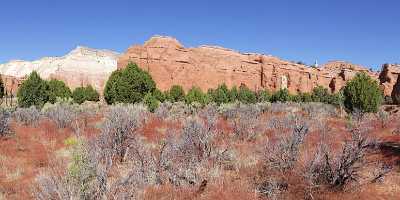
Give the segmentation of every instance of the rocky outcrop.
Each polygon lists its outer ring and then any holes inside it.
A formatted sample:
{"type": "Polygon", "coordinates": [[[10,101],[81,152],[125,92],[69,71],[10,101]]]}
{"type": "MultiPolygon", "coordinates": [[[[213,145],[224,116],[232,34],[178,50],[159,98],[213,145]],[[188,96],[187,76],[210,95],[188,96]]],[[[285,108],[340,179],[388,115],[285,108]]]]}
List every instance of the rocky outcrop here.
{"type": "Polygon", "coordinates": [[[399,77],[398,75],[397,80],[394,86],[393,85],[393,89],[391,95],[393,102],[393,103],[398,104],[400,104],[400,75],[399,77]]]}
{"type": "Polygon", "coordinates": [[[392,92],[396,93],[400,92],[400,89],[398,90],[393,91],[394,89],[395,84],[399,82],[398,78],[400,73],[400,65],[398,64],[384,64],[382,67],[381,74],[380,72],[379,79],[380,83],[385,95],[388,96],[392,95],[392,92]]]}
{"type": "Polygon", "coordinates": [[[330,87],[332,91],[336,92],[338,91],[345,86],[346,82],[352,79],[357,73],[362,72],[369,74],[372,78],[377,79],[379,75],[378,74],[378,73],[368,69],[360,65],[358,65],[344,61],[332,61],[327,63],[322,66],[324,70],[329,71],[333,74],[337,74],[335,76],[332,80],[329,86],[330,87]]]}
{"type": "Polygon", "coordinates": [[[400,75],[399,77],[400,71],[400,64],[385,64],[382,66],[382,70],[379,76],[379,80],[382,88],[383,88],[384,94],[387,96],[391,96],[394,103],[396,104],[400,104],[400,75]]]}
{"type": "MultiPolygon", "coordinates": [[[[194,48],[187,48],[174,38],[162,36],[154,36],[142,45],[136,45],[131,47],[121,56],[112,51],[91,49],[86,47],[79,47],[62,57],[48,57],[33,62],[23,61],[13,61],[0,65],[0,73],[8,91],[15,93],[19,85],[34,69],[45,79],[55,78],[65,81],[69,87],[74,88],[79,86],[92,85],[101,93],[111,72],[118,68],[123,68],[130,62],[136,63],[143,69],[149,72],[161,90],[167,90],[173,85],[182,85],[186,91],[196,85],[204,91],[210,88],[214,88],[223,83],[229,87],[245,85],[254,90],[267,89],[273,91],[286,88],[292,93],[305,92],[311,92],[313,88],[319,85],[329,88],[333,93],[338,91],[359,72],[365,72],[379,81],[386,95],[392,95],[392,90],[399,78],[400,70],[400,65],[384,65],[380,74],[367,69],[362,66],[353,64],[343,61],[331,61],[318,68],[312,67],[283,60],[273,56],[254,53],[241,53],[233,50],[215,46],[202,46],[194,48]]],[[[400,88],[393,91],[400,94],[400,88]]]]}
{"type": "Polygon", "coordinates": [[[122,55],[118,61],[118,67],[123,68],[130,62],[136,63],[143,69],[149,72],[161,90],[167,90],[174,84],[182,85],[185,90],[189,90],[193,86],[197,86],[205,91],[210,88],[214,88],[219,84],[226,83],[228,87],[245,85],[254,90],[267,89],[274,91],[283,88],[288,88],[290,92],[294,93],[301,92],[309,92],[316,86],[321,85],[330,88],[334,93],[344,86],[345,82],[352,78],[357,72],[364,71],[377,78],[377,74],[360,66],[340,61],[330,62],[320,68],[313,68],[304,65],[286,61],[270,55],[265,55],[253,53],[241,53],[233,50],[215,46],[202,46],[195,48],[185,48],[180,42],[173,38],[162,36],[154,36],[143,45],[136,45],[131,47],[122,55]]]}
{"type": "Polygon", "coordinates": [[[85,47],[78,47],[68,54],[62,57],[48,57],[38,60],[30,62],[28,61],[11,61],[8,63],[0,64],[0,72],[6,87],[7,91],[14,93],[21,82],[33,71],[37,71],[43,79],[51,79],[53,78],[63,80],[67,85],[73,89],[80,86],[93,85],[99,92],[103,91],[104,84],[111,72],[117,69],[117,62],[118,54],[114,52],[106,50],[98,50],[85,47]]]}

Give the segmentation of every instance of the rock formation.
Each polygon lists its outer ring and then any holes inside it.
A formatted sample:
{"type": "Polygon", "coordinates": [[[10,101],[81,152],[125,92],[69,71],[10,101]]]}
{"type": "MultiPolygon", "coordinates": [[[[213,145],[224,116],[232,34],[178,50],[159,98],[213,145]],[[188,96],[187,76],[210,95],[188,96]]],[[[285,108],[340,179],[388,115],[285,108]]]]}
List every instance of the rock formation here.
{"type": "Polygon", "coordinates": [[[384,64],[382,67],[381,74],[380,72],[379,78],[380,84],[384,91],[384,94],[387,96],[391,96],[393,91],[395,93],[400,93],[400,89],[395,90],[394,88],[395,84],[399,81],[398,79],[400,72],[400,65],[398,64],[384,64]]]}
{"type": "Polygon", "coordinates": [[[122,55],[118,61],[118,67],[123,68],[130,62],[136,63],[143,69],[149,72],[161,90],[166,90],[175,84],[182,85],[185,90],[189,90],[193,86],[198,86],[204,91],[210,88],[214,88],[219,84],[226,83],[228,87],[239,86],[243,84],[254,90],[267,89],[274,91],[284,88],[288,88],[290,92],[294,93],[301,92],[309,92],[315,87],[319,85],[330,88],[334,93],[344,86],[345,82],[351,79],[357,72],[364,71],[371,75],[372,77],[377,78],[377,74],[360,66],[340,61],[331,62],[326,64],[320,68],[314,68],[304,65],[286,61],[270,55],[266,55],[251,53],[240,53],[236,51],[216,46],[202,46],[195,48],[185,48],[180,42],[173,38],[161,36],[154,36],[143,45],[136,45],[131,47],[122,55]]]}
{"type": "Polygon", "coordinates": [[[38,60],[30,62],[28,61],[11,61],[5,64],[0,64],[0,72],[8,92],[14,93],[21,82],[23,80],[34,70],[38,72],[43,79],[51,79],[53,78],[63,80],[67,85],[73,89],[80,86],[85,86],[89,84],[96,88],[99,92],[103,91],[104,84],[111,72],[117,69],[117,62],[118,54],[114,52],[106,50],[98,50],[85,47],[78,47],[68,54],[62,57],[48,57],[38,60]]]}
{"type": "Polygon", "coordinates": [[[117,53],[105,50],[97,50],[84,47],[79,47],[63,57],[50,57],[31,62],[23,61],[13,61],[0,65],[0,73],[8,91],[15,93],[20,83],[34,70],[38,71],[41,76],[46,79],[56,78],[65,81],[69,87],[73,88],[90,84],[102,93],[106,81],[111,72],[119,68],[123,68],[130,62],[136,63],[143,69],[149,72],[161,90],[168,90],[173,84],[182,85],[186,91],[195,85],[206,91],[210,88],[214,88],[223,83],[229,87],[245,85],[254,90],[267,89],[271,91],[287,88],[291,93],[306,92],[311,92],[313,88],[319,85],[329,88],[333,92],[338,92],[357,72],[365,72],[379,81],[384,91],[385,95],[400,94],[400,89],[392,90],[399,78],[400,70],[400,65],[384,65],[380,75],[361,66],[342,61],[331,61],[318,68],[312,67],[283,60],[274,56],[252,53],[241,53],[233,50],[215,46],[202,46],[194,48],[186,48],[174,38],[162,36],[154,36],[143,45],[135,45],[131,47],[119,58],[117,53]]]}

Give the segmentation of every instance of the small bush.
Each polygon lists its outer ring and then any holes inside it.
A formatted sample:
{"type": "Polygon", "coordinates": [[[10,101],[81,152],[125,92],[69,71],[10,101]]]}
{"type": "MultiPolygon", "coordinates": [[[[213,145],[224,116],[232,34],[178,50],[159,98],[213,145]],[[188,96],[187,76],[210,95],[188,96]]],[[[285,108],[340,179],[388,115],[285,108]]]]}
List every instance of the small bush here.
{"type": "Polygon", "coordinates": [[[298,94],[294,95],[290,95],[290,101],[298,103],[304,102],[302,100],[302,96],[299,95],[301,94],[298,94]]]}
{"type": "Polygon", "coordinates": [[[155,89],[152,94],[153,94],[153,95],[158,101],[162,103],[163,102],[167,99],[167,96],[164,94],[166,93],[164,93],[158,89],[155,89]]]}
{"type": "Polygon", "coordinates": [[[0,112],[0,136],[4,136],[10,134],[11,132],[11,130],[9,126],[11,116],[10,112],[7,111],[3,109],[1,109],[0,112]]]}
{"type": "Polygon", "coordinates": [[[239,92],[236,86],[234,86],[234,88],[233,86],[229,92],[229,102],[234,102],[238,100],[239,96],[239,92]]]}
{"type": "Polygon", "coordinates": [[[317,102],[328,103],[329,101],[330,94],[327,88],[325,88],[322,86],[318,86],[313,89],[311,96],[313,102],[317,102]]]}
{"type": "Polygon", "coordinates": [[[331,95],[330,98],[329,102],[328,103],[336,106],[343,107],[344,105],[344,97],[342,89],[341,91],[340,91],[336,93],[331,95]]]}
{"type": "Polygon", "coordinates": [[[265,162],[266,160],[265,167],[268,169],[272,169],[282,171],[288,170],[292,168],[295,164],[299,158],[300,148],[304,141],[305,137],[308,133],[309,127],[306,123],[297,121],[299,119],[295,119],[293,128],[292,135],[286,138],[283,138],[279,141],[275,143],[271,143],[267,144],[266,149],[265,162]]]}
{"type": "Polygon", "coordinates": [[[178,85],[173,85],[169,91],[168,96],[168,97],[171,102],[175,102],[184,101],[185,99],[185,93],[182,87],[178,85]]]}
{"type": "Polygon", "coordinates": [[[99,101],[99,93],[91,86],[89,85],[85,87],[79,87],[74,90],[72,94],[72,97],[75,103],[81,104],[86,101],[99,101]]]}
{"type": "Polygon", "coordinates": [[[273,103],[274,102],[286,102],[291,101],[291,95],[290,95],[288,90],[286,89],[282,89],[278,91],[273,94],[271,99],[273,103]]]}
{"type": "Polygon", "coordinates": [[[258,92],[257,98],[258,102],[270,102],[271,100],[271,93],[267,90],[262,90],[258,92]]]}
{"type": "Polygon", "coordinates": [[[134,103],[141,102],[147,93],[152,92],[156,89],[156,85],[149,73],[141,69],[134,63],[129,63],[124,70],[118,70],[112,73],[109,79],[106,84],[104,91],[104,95],[105,99],[108,104],[119,103],[134,103]]]}
{"type": "Polygon", "coordinates": [[[302,103],[303,102],[311,102],[313,101],[312,96],[310,93],[299,93],[298,95],[300,98],[302,103]]]}
{"type": "Polygon", "coordinates": [[[65,128],[70,125],[75,118],[76,120],[77,114],[76,112],[71,105],[66,104],[62,104],[58,103],[51,107],[47,108],[46,112],[46,116],[51,120],[53,120],[56,124],[58,128],[65,128]]]}
{"type": "Polygon", "coordinates": [[[41,112],[34,106],[32,106],[28,108],[17,108],[15,112],[13,114],[14,117],[17,122],[27,126],[27,125],[32,126],[37,126],[41,116],[41,112]]]}
{"type": "Polygon", "coordinates": [[[218,105],[225,103],[231,102],[229,100],[234,98],[234,94],[232,94],[231,98],[230,95],[231,95],[229,90],[225,84],[223,84],[216,87],[218,88],[214,90],[212,89],[208,90],[208,94],[213,102],[214,102],[218,105]]]}
{"type": "Polygon", "coordinates": [[[206,95],[202,92],[200,88],[196,87],[192,87],[188,92],[185,98],[185,102],[188,104],[192,104],[194,102],[200,103],[201,105],[205,105],[207,103],[207,99],[206,95]]]}
{"type": "Polygon", "coordinates": [[[310,163],[307,170],[307,175],[312,183],[319,186],[322,185],[328,185],[335,188],[342,189],[348,183],[352,181],[357,181],[359,173],[363,165],[363,161],[365,157],[365,154],[371,144],[367,137],[361,133],[352,132],[352,139],[346,141],[343,145],[340,153],[334,154],[324,145],[320,146],[316,156],[314,158],[310,163]]]}
{"type": "Polygon", "coordinates": [[[345,101],[344,101],[346,108],[352,111],[355,109],[359,109],[364,112],[377,112],[379,107],[383,100],[383,94],[379,87],[379,85],[377,81],[373,79],[365,73],[358,73],[351,81],[347,82],[343,92],[345,101]]]}
{"type": "Polygon", "coordinates": [[[241,85],[239,89],[238,100],[243,103],[248,104],[253,104],[257,102],[257,98],[255,93],[248,88],[247,86],[243,85],[241,85]]]}
{"type": "Polygon", "coordinates": [[[101,134],[100,141],[103,149],[112,149],[114,155],[122,162],[125,158],[125,155],[127,148],[128,150],[126,141],[134,138],[136,129],[140,127],[144,118],[144,114],[141,108],[133,105],[117,105],[110,107],[110,111],[106,114],[106,118],[101,130],[101,134]]]}
{"type": "Polygon", "coordinates": [[[54,103],[52,104],[56,103],[56,102],[58,98],[64,100],[65,100],[71,97],[72,94],[71,91],[66,85],[63,81],[62,81],[54,79],[48,81],[49,91],[49,102],[54,103]]]}
{"type": "Polygon", "coordinates": [[[262,133],[260,118],[259,120],[258,115],[259,114],[258,110],[253,109],[253,104],[251,105],[241,105],[233,112],[237,112],[232,116],[232,112],[229,121],[233,130],[234,136],[235,134],[236,139],[244,141],[251,141],[255,139],[257,135],[258,134],[262,133]]]}
{"type": "Polygon", "coordinates": [[[150,93],[149,93],[144,97],[143,102],[148,108],[150,112],[154,112],[159,106],[159,102],[160,103],[158,99],[150,93]]]}
{"type": "Polygon", "coordinates": [[[21,107],[25,107],[25,108],[33,106],[40,107],[42,107],[49,99],[49,87],[46,81],[43,80],[36,71],[33,71],[29,76],[27,80],[23,81],[17,92],[18,101],[18,105],[21,107]]]}

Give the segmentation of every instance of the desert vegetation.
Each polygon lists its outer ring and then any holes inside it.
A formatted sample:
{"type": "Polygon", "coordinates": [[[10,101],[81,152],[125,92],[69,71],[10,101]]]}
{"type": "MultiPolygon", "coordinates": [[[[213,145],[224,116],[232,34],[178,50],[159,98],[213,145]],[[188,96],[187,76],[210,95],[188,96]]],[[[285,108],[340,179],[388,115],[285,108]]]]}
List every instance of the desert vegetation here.
{"type": "Polygon", "coordinates": [[[400,194],[400,189],[395,185],[400,181],[398,148],[400,127],[400,116],[385,107],[381,107],[382,95],[377,85],[364,74],[358,75],[341,91],[332,95],[327,88],[317,87],[311,93],[291,94],[286,88],[275,92],[264,90],[255,92],[244,86],[228,88],[224,83],[205,92],[195,86],[186,93],[178,84],[163,92],[157,89],[150,76],[132,63],[127,68],[113,73],[106,85],[103,102],[98,92],[90,86],[78,88],[72,91],[60,81],[43,81],[35,72],[23,83],[18,94],[18,108],[3,108],[0,113],[0,198],[13,199],[200,199],[371,199],[372,195],[380,195],[385,199],[393,199],[400,194]],[[361,87],[369,91],[360,92],[361,87]]]}
{"type": "MultiPolygon", "coordinates": [[[[268,103],[244,104],[239,102],[218,105],[210,104],[203,106],[188,105],[183,102],[163,102],[153,113],[143,104],[118,104],[100,107],[96,113],[92,113],[87,105],[77,105],[65,103],[45,106],[40,110],[33,107],[2,113],[1,124],[6,138],[21,137],[20,126],[34,130],[39,130],[53,123],[52,128],[38,134],[55,135],[59,150],[51,150],[46,162],[30,180],[25,190],[27,197],[37,199],[216,199],[333,199],[345,196],[349,198],[363,194],[356,188],[373,187],[383,187],[396,181],[398,167],[395,154],[387,157],[381,146],[384,140],[380,132],[381,128],[379,115],[353,113],[341,118],[340,109],[330,105],[319,103],[268,103]],[[26,115],[34,115],[31,120],[19,116],[13,113],[22,112],[26,115]],[[88,121],[95,119],[91,123],[83,122],[84,118],[88,121]],[[17,120],[27,122],[16,124],[17,120]]],[[[12,189],[2,186],[3,195],[12,195],[12,189]]],[[[386,125],[385,132],[396,129],[397,124],[386,125]]],[[[399,118],[391,116],[386,121],[396,122],[399,118]]],[[[42,141],[41,145],[51,147],[50,143],[42,141]]]]}

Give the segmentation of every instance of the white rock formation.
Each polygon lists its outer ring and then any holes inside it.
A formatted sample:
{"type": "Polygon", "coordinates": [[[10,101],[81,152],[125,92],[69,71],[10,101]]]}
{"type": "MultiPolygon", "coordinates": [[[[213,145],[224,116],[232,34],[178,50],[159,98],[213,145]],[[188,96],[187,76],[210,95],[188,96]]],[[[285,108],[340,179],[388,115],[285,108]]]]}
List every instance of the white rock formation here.
{"type": "Polygon", "coordinates": [[[45,79],[49,79],[54,78],[63,80],[72,88],[83,86],[90,84],[94,86],[99,92],[102,92],[105,82],[110,74],[117,69],[117,61],[119,54],[115,52],[107,50],[99,50],[79,46],[66,55],[61,57],[46,57],[32,62],[19,60],[11,61],[8,63],[0,64],[0,74],[9,77],[15,77],[17,80],[25,77],[35,70],[45,79]]]}

